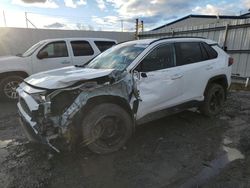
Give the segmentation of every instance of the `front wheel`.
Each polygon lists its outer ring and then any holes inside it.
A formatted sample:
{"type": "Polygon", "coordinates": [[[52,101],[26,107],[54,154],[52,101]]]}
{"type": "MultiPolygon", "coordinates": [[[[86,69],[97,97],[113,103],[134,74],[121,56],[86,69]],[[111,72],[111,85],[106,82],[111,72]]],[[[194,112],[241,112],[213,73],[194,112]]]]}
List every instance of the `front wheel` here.
{"type": "Polygon", "coordinates": [[[222,109],[225,101],[226,95],[225,89],[224,89],[222,85],[216,84],[212,84],[206,89],[204,101],[200,108],[200,111],[205,115],[210,117],[213,116],[217,115],[222,109]]]}
{"type": "Polygon", "coordinates": [[[7,100],[17,100],[18,96],[17,92],[16,90],[19,85],[23,80],[23,77],[14,75],[13,75],[3,78],[0,82],[0,93],[3,98],[7,100]]]}
{"type": "Polygon", "coordinates": [[[95,153],[102,154],[110,153],[118,150],[124,146],[127,141],[131,136],[133,132],[133,121],[131,115],[124,109],[118,105],[110,103],[104,103],[95,106],[95,107],[86,113],[82,122],[83,138],[82,143],[88,146],[89,149],[95,153]]]}

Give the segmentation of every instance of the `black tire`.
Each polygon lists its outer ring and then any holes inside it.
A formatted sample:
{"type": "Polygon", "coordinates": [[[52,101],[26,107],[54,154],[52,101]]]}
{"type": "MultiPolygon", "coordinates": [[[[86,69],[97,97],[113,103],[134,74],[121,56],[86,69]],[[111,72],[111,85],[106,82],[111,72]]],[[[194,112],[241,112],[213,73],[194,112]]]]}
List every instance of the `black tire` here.
{"type": "Polygon", "coordinates": [[[16,89],[21,82],[22,82],[24,78],[20,76],[16,75],[10,75],[0,80],[0,94],[1,98],[6,99],[4,100],[9,100],[13,101],[18,99],[18,95],[16,91],[16,89]]]}
{"type": "Polygon", "coordinates": [[[102,154],[110,153],[118,150],[124,146],[127,141],[131,136],[133,132],[133,121],[131,117],[127,111],[118,105],[110,103],[104,103],[95,106],[90,110],[86,113],[81,125],[83,133],[82,134],[82,145],[87,145],[89,149],[95,153],[102,154]]]}
{"type": "Polygon", "coordinates": [[[224,87],[223,89],[223,86],[219,84],[214,84],[216,83],[209,85],[205,92],[204,97],[204,101],[200,108],[200,112],[209,117],[216,116],[222,109],[223,108],[226,97],[226,91],[224,87]]]}

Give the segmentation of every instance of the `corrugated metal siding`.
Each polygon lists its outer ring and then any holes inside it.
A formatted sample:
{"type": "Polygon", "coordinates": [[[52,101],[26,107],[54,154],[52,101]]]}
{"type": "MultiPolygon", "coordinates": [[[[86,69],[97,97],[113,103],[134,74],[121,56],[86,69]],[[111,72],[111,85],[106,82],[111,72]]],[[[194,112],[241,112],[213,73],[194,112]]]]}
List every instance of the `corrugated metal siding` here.
{"type": "Polygon", "coordinates": [[[15,28],[0,28],[0,56],[9,55],[15,55],[19,53],[22,53],[34,44],[41,40],[52,38],[60,38],[81,37],[104,38],[114,39],[120,42],[131,40],[134,40],[134,33],[130,32],[116,32],[94,31],[71,30],[59,30],[37,29],[15,28]]]}
{"type": "MultiPolygon", "coordinates": [[[[228,30],[226,44],[229,53],[234,59],[235,63],[233,66],[233,74],[242,77],[250,77],[250,19],[240,19],[236,20],[231,20],[228,30]]],[[[225,37],[225,32],[227,21],[222,23],[217,23],[194,26],[172,29],[167,28],[163,28],[159,31],[152,31],[141,33],[140,32],[139,39],[150,38],[159,38],[175,36],[182,36],[203,37],[208,38],[212,40],[217,41],[220,46],[223,46],[225,37]]]]}

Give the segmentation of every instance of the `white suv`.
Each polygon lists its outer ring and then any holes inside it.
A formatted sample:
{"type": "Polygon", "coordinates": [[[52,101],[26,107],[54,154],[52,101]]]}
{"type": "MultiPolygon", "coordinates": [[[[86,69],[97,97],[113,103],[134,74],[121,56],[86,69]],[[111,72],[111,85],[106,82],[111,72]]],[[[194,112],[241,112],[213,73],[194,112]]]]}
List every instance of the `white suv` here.
{"type": "Polygon", "coordinates": [[[132,41],[116,45],[98,56],[84,66],[70,67],[39,73],[25,79],[18,89],[19,97],[18,107],[23,126],[31,140],[45,143],[58,151],[54,144],[58,137],[64,138],[66,143],[83,145],[87,145],[90,150],[97,153],[107,153],[115,151],[122,147],[133,133],[135,126],[192,107],[198,107],[203,114],[210,116],[216,115],[221,109],[226,98],[227,89],[230,85],[231,67],[233,60],[213,41],[200,38],[167,38],[163,39],[151,39],[132,41]]]}
{"type": "Polygon", "coordinates": [[[6,99],[17,99],[16,89],[19,83],[23,82],[23,79],[35,73],[62,67],[76,65],[82,65],[86,63],[105,50],[118,43],[114,40],[101,38],[58,38],[56,39],[49,39],[41,41],[37,43],[30,48],[25,52],[16,56],[2,57],[0,59],[0,95],[6,99]]]}

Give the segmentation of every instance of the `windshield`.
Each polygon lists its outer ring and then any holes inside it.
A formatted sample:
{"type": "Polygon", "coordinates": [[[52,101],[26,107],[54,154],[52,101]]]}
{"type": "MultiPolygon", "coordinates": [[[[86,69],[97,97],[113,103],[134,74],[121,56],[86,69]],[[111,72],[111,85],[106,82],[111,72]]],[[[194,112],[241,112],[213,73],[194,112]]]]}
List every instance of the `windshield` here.
{"type": "Polygon", "coordinates": [[[110,69],[123,70],[130,65],[135,58],[148,46],[146,45],[141,45],[128,43],[124,43],[115,46],[107,50],[95,58],[88,64],[85,66],[86,68],[101,69],[110,69]]]}
{"type": "Polygon", "coordinates": [[[41,41],[35,44],[31,47],[25,52],[22,54],[22,57],[27,57],[34,53],[34,51],[44,44],[45,42],[46,41],[41,41]]]}

